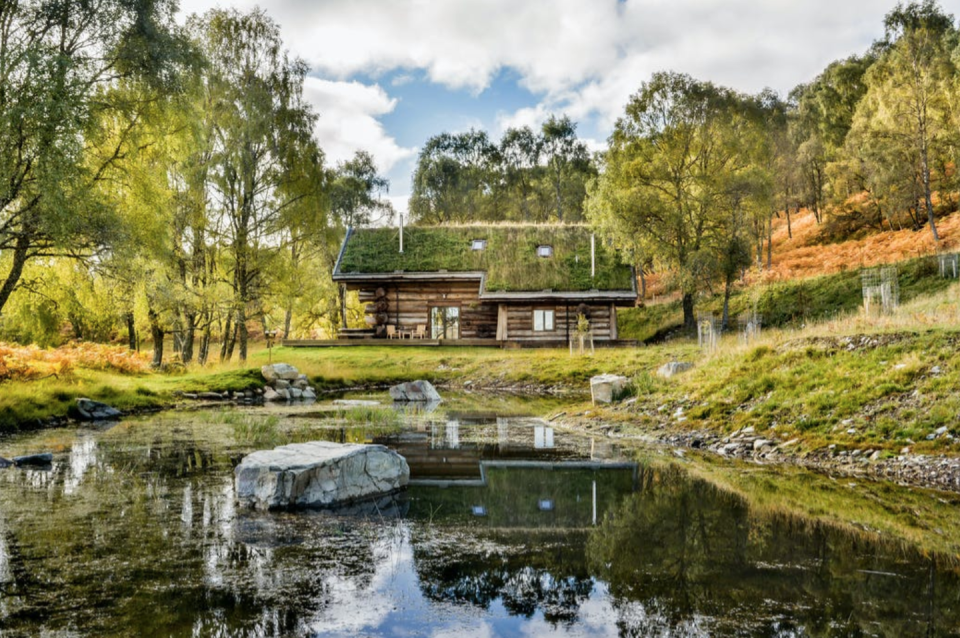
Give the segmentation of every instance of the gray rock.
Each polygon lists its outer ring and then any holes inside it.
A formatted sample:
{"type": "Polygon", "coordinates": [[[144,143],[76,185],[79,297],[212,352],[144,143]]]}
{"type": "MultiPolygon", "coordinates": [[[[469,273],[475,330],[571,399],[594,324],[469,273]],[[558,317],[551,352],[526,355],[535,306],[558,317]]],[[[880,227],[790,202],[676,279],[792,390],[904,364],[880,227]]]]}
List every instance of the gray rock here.
{"type": "Polygon", "coordinates": [[[313,389],[308,387],[307,389],[303,390],[303,394],[302,398],[305,400],[316,400],[316,394],[313,389]]]}
{"type": "Polygon", "coordinates": [[[657,371],[657,375],[664,378],[669,378],[693,368],[693,363],[685,362],[672,361],[660,367],[657,371]]]}
{"type": "Polygon", "coordinates": [[[42,454],[37,454],[13,457],[13,463],[17,466],[42,466],[49,465],[53,462],[53,457],[52,453],[40,453],[42,454]]]}
{"type": "Polygon", "coordinates": [[[186,399],[194,400],[198,399],[198,395],[195,393],[184,393],[183,392],[182,397],[186,399]]]}
{"type": "Polygon", "coordinates": [[[309,382],[305,379],[299,379],[293,382],[293,387],[294,387],[300,390],[304,390],[309,386],[309,382]]]}
{"type": "Polygon", "coordinates": [[[276,390],[287,389],[291,387],[290,381],[283,379],[278,379],[273,382],[273,386],[276,390]]]}
{"type": "Polygon", "coordinates": [[[297,507],[329,507],[382,496],[405,488],[409,481],[409,467],[405,459],[395,452],[381,445],[358,445],[316,441],[307,443],[286,445],[270,450],[258,451],[244,458],[235,470],[236,497],[242,506],[266,509],[297,507]]]}
{"type": "Polygon", "coordinates": [[[764,439],[760,438],[753,442],[753,451],[759,451],[766,447],[771,447],[774,445],[771,441],[764,439]]]}
{"type": "Polygon", "coordinates": [[[13,461],[0,457],[0,469],[5,469],[12,466],[13,465],[13,461]]]}
{"type": "Polygon", "coordinates": [[[123,414],[118,410],[106,404],[86,398],[77,398],[72,415],[81,420],[88,421],[119,419],[123,414]]]}
{"type": "Polygon", "coordinates": [[[593,404],[601,403],[608,404],[612,403],[620,397],[628,383],[628,379],[624,376],[607,374],[595,376],[590,379],[590,385],[593,404]]]}
{"type": "Polygon", "coordinates": [[[215,392],[202,392],[198,394],[199,399],[204,400],[222,400],[225,398],[222,394],[215,392]]]}
{"type": "Polygon", "coordinates": [[[438,402],[442,400],[439,394],[429,381],[419,380],[412,382],[408,382],[397,385],[390,388],[389,393],[393,400],[399,402],[438,402]]]}
{"type": "Polygon", "coordinates": [[[290,391],[287,389],[279,389],[275,391],[277,395],[277,400],[290,400],[291,398],[290,391]]]}
{"type": "Polygon", "coordinates": [[[273,401],[282,400],[278,393],[271,387],[267,386],[264,390],[263,399],[268,402],[273,401]]]}
{"type": "Polygon", "coordinates": [[[267,382],[273,382],[279,379],[291,381],[295,380],[299,377],[299,372],[293,365],[282,363],[268,365],[262,366],[261,371],[264,378],[267,382]]]}
{"type": "Polygon", "coordinates": [[[303,397],[303,391],[297,388],[291,388],[287,390],[291,399],[297,400],[303,397]]]}

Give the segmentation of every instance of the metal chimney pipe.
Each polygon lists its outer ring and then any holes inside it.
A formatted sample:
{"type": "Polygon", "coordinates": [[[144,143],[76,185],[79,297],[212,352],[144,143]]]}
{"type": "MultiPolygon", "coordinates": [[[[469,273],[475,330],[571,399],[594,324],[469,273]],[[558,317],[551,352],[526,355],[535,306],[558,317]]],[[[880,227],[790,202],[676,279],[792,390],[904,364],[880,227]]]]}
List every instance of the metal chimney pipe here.
{"type": "Polygon", "coordinates": [[[591,234],[591,277],[595,278],[596,271],[595,250],[595,234],[591,234]]]}

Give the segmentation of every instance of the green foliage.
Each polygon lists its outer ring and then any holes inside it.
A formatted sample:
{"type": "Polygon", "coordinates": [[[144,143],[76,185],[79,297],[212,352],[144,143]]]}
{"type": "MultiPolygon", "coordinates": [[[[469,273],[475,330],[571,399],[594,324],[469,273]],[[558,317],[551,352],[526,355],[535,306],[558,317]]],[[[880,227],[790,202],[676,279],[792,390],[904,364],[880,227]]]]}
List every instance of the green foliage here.
{"type": "Polygon", "coordinates": [[[498,145],[491,141],[485,132],[473,130],[457,134],[443,133],[430,138],[421,150],[413,180],[410,208],[413,219],[421,223],[436,223],[493,221],[560,222],[581,220],[586,182],[597,173],[585,143],[576,137],[576,125],[570,118],[551,116],[543,124],[540,132],[536,133],[528,127],[507,130],[498,145]]]}
{"type": "Polygon", "coordinates": [[[593,187],[587,206],[588,218],[615,244],[637,257],[650,256],[664,269],[674,272],[684,300],[684,323],[692,328],[694,295],[713,279],[722,278],[729,283],[737,271],[751,260],[744,239],[750,218],[759,213],[769,214],[769,155],[763,131],[764,106],[757,100],[677,73],[657,73],[629,100],[625,116],[618,121],[604,160],[604,171],[593,187]]]}
{"type": "Polygon", "coordinates": [[[442,270],[453,272],[483,271],[487,273],[486,291],[536,291],[550,289],[558,291],[613,290],[629,290],[632,286],[631,268],[618,263],[616,254],[603,246],[601,241],[596,242],[596,278],[591,277],[590,233],[586,227],[557,225],[489,225],[475,226],[412,227],[404,229],[404,253],[399,253],[399,230],[387,228],[357,230],[350,236],[340,267],[340,273],[436,272],[442,270]],[[548,245],[553,247],[553,256],[548,258],[537,257],[537,246],[548,245]],[[485,250],[475,251],[470,247],[475,239],[487,240],[485,250]]]}

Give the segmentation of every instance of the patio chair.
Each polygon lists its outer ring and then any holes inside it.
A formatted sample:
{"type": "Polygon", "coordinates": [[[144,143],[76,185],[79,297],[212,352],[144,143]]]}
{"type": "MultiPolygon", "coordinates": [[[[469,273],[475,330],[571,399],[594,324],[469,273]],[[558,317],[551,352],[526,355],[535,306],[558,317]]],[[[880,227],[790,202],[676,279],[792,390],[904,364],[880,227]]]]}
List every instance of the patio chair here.
{"type": "Polygon", "coordinates": [[[426,324],[419,324],[416,328],[415,332],[413,332],[412,337],[413,338],[425,339],[426,335],[426,324]]]}
{"type": "Polygon", "coordinates": [[[387,338],[390,339],[398,338],[399,336],[397,332],[396,326],[392,325],[387,325],[386,330],[387,338]]]}

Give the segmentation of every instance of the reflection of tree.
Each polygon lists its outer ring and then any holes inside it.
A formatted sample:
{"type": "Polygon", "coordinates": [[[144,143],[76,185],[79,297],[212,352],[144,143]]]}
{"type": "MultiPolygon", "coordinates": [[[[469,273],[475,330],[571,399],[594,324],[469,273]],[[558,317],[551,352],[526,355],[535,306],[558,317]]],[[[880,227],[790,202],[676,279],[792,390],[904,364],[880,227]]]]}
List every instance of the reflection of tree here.
{"type": "Polygon", "coordinates": [[[586,569],[583,552],[585,535],[581,533],[552,535],[484,532],[480,534],[475,531],[459,533],[454,542],[438,542],[433,538],[415,539],[413,544],[415,564],[422,593],[430,600],[471,604],[485,610],[498,599],[510,614],[530,618],[539,610],[547,621],[554,624],[575,622],[581,605],[590,597],[593,590],[593,581],[586,569]]]}
{"type": "Polygon", "coordinates": [[[589,536],[587,551],[591,574],[608,582],[623,636],[658,635],[665,633],[699,633],[690,628],[706,622],[712,627],[707,633],[749,632],[758,635],[785,635],[792,631],[813,636],[881,635],[886,636],[915,635],[926,630],[937,636],[960,621],[956,601],[960,588],[956,574],[939,570],[931,577],[932,561],[914,553],[878,543],[875,539],[790,515],[751,513],[742,498],[690,477],[678,468],[648,469],[641,472],[640,490],[630,497],[589,536]],[[638,604],[645,613],[634,613],[638,604]]]}

